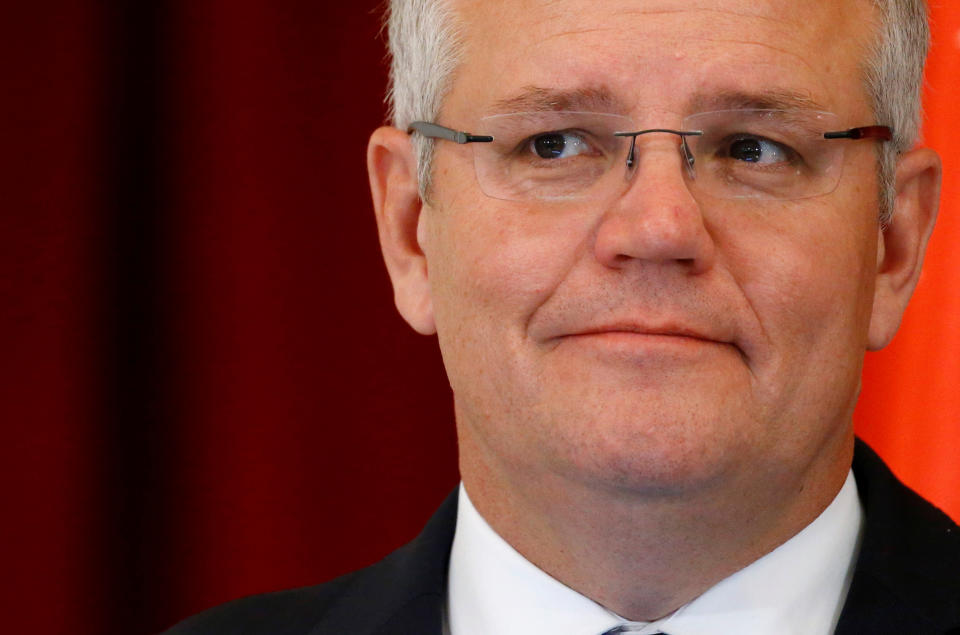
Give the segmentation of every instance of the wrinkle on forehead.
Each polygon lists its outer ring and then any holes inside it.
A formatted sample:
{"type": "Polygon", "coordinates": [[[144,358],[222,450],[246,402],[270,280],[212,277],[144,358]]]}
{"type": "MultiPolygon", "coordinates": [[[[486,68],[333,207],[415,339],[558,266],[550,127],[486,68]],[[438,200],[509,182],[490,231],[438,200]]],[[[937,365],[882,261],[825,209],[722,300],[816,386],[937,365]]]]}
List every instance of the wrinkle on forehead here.
{"type": "MultiPolygon", "coordinates": [[[[811,70],[815,70],[814,66],[802,55],[794,51],[765,42],[751,40],[686,35],[674,39],[671,44],[676,47],[681,47],[684,43],[697,42],[707,43],[715,45],[726,44],[761,47],[795,59],[811,70]]],[[[608,32],[622,38],[628,37],[620,28],[616,27],[573,29],[555,33],[540,39],[537,44],[543,44],[558,39],[594,33],[608,32]]],[[[626,56],[629,49],[625,47],[624,52],[626,56]]]]}
{"type": "MultiPolygon", "coordinates": [[[[615,19],[612,23],[590,24],[584,20],[600,17],[605,21],[615,18],[623,19],[631,17],[652,18],[701,13],[713,15],[710,21],[718,35],[723,32],[724,18],[735,21],[749,19],[783,27],[785,36],[793,35],[802,27],[822,29],[823,25],[810,20],[805,14],[809,5],[791,0],[759,0],[750,4],[718,0],[683,1],[669,0],[635,0],[631,2],[610,2],[598,0],[597,8],[603,7],[604,13],[573,11],[568,0],[455,0],[458,9],[468,25],[485,21],[499,33],[508,32],[513,25],[525,23],[524,17],[534,13],[541,14],[536,24],[541,27],[550,22],[570,22],[571,27],[549,35],[555,37],[564,34],[609,32],[623,34],[623,22],[615,19]]],[[[814,4],[819,13],[827,12],[825,24],[837,25],[831,31],[842,33],[849,37],[850,29],[842,26],[863,23],[868,14],[874,14],[873,3],[868,0],[840,0],[814,4]]],[[[534,33],[517,33],[518,41],[538,39],[534,33]]]]}
{"type": "MultiPolygon", "coordinates": [[[[742,18],[753,18],[763,20],[782,25],[789,25],[788,21],[784,19],[769,15],[765,15],[761,12],[744,12],[727,9],[713,7],[709,7],[685,6],[687,7],[668,9],[656,9],[628,8],[620,11],[617,15],[639,15],[647,17],[670,15],[695,11],[703,12],[742,18]]],[[[559,0],[552,0],[544,4],[555,4],[559,0]]]]}
{"type": "MultiPolygon", "coordinates": [[[[786,25],[804,5],[796,0],[757,0],[746,7],[734,0],[684,0],[679,7],[674,0],[634,0],[633,5],[624,9],[620,13],[632,13],[653,16],[699,11],[748,18],[756,18],[786,25]]],[[[833,0],[823,6],[833,8],[836,16],[848,16],[856,12],[855,4],[865,9],[873,6],[869,0],[833,0]]],[[[564,0],[506,0],[508,4],[519,5],[524,4],[531,8],[550,8],[562,4],[564,0]]],[[[475,4],[489,4],[497,0],[470,0],[475,4]]]]}
{"type": "MultiPolygon", "coordinates": [[[[870,0],[851,0],[811,5],[790,0],[759,0],[751,4],[742,0],[596,0],[596,4],[580,0],[464,0],[458,4],[462,12],[467,58],[489,68],[486,79],[463,84],[469,99],[477,105],[496,97],[503,101],[517,96],[518,86],[505,95],[489,88],[510,83],[520,75],[522,84],[572,89],[582,86],[628,87],[621,80],[631,67],[642,75],[645,65],[658,65],[688,58],[687,69],[698,69],[705,80],[715,78],[710,68],[732,62],[733,68],[783,66],[795,69],[778,81],[775,69],[767,68],[763,73],[772,88],[802,88],[796,70],[816,89],[831,75],[845,82],[860,81],[849,89],[864,88],[862,62],[872,40],[875,12],[870,0]],[[527,72],[537,64],[542,76],[527,72]]],[[[810,90],[828,111],[839,107],[821,90],[810,90]]],[[[613,93],[615,98],[635,102],[634,95],[613,93]]],[[[590,110],[624,111],[623,104],[590,110]]],[[[524,107],[494,107],[496,111],[525,111],[524,107]]]]}

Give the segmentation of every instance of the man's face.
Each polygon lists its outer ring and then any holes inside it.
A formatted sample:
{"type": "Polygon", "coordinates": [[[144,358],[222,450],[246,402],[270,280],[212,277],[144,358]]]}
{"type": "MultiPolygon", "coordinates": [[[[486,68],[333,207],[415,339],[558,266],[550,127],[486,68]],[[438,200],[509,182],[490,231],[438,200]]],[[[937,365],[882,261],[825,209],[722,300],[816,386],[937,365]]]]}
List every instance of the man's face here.
{"type": "MultiPolygon", "coordinates": [[[[432,197],[421,216],[419,238],[426,258],[433,315],[453,392],[460,433],[474,459],[513,475],[551,473],[592,483],[669,492],[742,477],[747,471],[771,479],[805,474],[827,455],[833,461],[848,443],[863,354],[868,345],[877,261],[877,180],[874,142],[847,142],[841,181],[832,194],[792,201],[731,201],[690,194],[674,135],[651,135],[638,140],[639,160],[628,191],[611,202],[560,206],[492,199],[478,189],[470,146],[437,143],[432,197]]],[[[481,118],[502,102],[534,90],[601,92],[620,104],[640,128],[679,128],[681,119],[733,95],[762,100],[775,93],[799,96],[838,115],[843,128],[875,123],[863,87],[861,65],[871,38],[868,3],[735,0],[520,0],[509,2],[478,0],[458,4],[465,44],[464,58],[437,121],[453,128],[484,134],[481,118]]]]}

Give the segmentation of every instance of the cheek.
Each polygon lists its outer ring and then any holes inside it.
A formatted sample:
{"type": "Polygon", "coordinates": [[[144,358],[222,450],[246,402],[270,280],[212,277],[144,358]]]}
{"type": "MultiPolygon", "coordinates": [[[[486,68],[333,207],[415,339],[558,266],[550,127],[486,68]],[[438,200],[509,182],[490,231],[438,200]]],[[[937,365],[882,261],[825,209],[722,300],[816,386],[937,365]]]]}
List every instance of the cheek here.
{"type": "Polygon", "coordinates": [[[461,204],[456,211],[443,211],[447,216],[440,225],[434,241],[437,247],[430,262],[439,264],[429,272],[439,329],[459,331],[461,336],[470,335],[466,331],[486,336],[495,333],[512,339],[525,336],[525,326],[531,314],[549,298],[566,275],[580,250],[578,231],[571,227],[553,227],[549,218],[540,229],[528,211],[489,198],[471,207],[461,204]]]}
{"type": "Polygon", "coordinates": [[[742,248],[734,266],[734,274],[764,333],[781,361],[788,357],[794,363],[800,358],[819,363],[840,356],[862,357],[872,298],[872,261],[868,241],[863,240],[865,228],[833,215],[809,213],[790,222],[790,227],[769,227],[754,234],[762,237],[753,249],[742,248]]]}
{"type": "Polygon", "coordinates": [[[552,295],[571,267],[581,242],[576,231],[552,231],[546,222],[540,228],[515,210],[506,210],[488,199],[475,207],[444,211],[448,216],[435,237],[437,268],[431,261],[430,281],[440,347],[460,417],[473,421],[495,412],[513,414],[497,418],[515,421],[537,402],[538,367],[535,352],[528,339],[527,326],[532,316],[552,295]]]}
{"type": "Polygon", "coordinates": [[[452,152],[437,153],[434,196],[439,207],[430,210],[427,251],[430,286],[439,329],[454,330],[495,330],[517,321],[544,301],[556,287],[575,255],[579,221],[569,215],[557,215],[515,203],[489,198],[478,189],[472,169],[464,169],[473,157],[463,148],[454,148],[452,152]]]}

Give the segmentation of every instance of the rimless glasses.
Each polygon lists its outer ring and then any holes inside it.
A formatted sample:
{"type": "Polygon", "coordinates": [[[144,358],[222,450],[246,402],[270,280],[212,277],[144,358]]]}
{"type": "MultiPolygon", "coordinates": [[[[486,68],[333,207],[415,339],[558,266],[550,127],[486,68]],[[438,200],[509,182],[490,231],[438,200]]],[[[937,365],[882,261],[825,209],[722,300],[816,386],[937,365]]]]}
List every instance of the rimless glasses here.
{"type": "Polygon", "coordinates": [[[528,112],[492,115],[480,119],[484,134],[473,134],[422,121],[413,122],[408,130],[432,138],[473,145],[476,176],[481,191],[493,198],[516,201],[567,201],[610,198],[625,192],[643,150],[637,138],[651,134],[674,134],[690,188],[718,198],[791,200],[812,197],[832,192],[840,181],[846,140],[871,139],[888,142],[893,136],[890,127],[877,125],[842,129],[836,114],[808,110],[734,109],[693,114],[683,118],[680,129],[638,129],[628,117],[605,113],[562,111],[528,112]]]}

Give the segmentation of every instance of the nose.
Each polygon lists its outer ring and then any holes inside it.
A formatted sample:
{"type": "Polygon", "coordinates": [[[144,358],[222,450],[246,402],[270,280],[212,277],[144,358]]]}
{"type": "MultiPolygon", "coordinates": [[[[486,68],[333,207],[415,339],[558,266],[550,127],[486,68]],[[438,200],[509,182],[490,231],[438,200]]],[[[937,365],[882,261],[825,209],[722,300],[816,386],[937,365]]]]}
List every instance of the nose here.
{"type": "Polygon", "coordinates": [[[656,142],[638,146],[627,190],[606,209],[598,227],[594,246],[595,256],[600,263],[612,268],[621,268],[638,261],[680,264],[692,274],[698,274],[711,269],[715,260],[715,244],[705,225],[699,204],[691,195],[683,176],[685,168],[675,141],[662,138],[656,142]]]}

